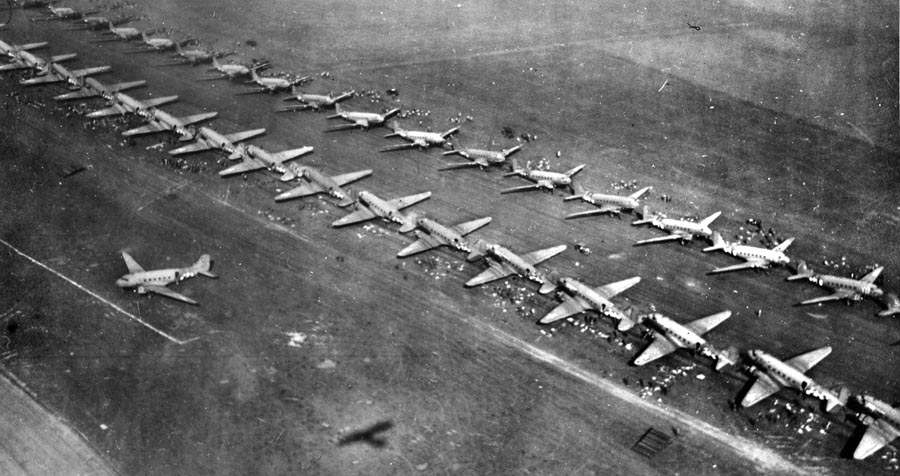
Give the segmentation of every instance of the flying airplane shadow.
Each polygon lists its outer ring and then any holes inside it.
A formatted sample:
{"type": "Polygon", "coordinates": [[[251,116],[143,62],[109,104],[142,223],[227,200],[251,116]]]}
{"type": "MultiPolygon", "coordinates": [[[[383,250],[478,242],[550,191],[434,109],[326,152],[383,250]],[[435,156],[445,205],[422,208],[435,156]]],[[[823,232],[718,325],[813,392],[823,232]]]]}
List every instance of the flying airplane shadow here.
{"type": "Polygon", "coordinates": [[[392,421],[386,420],[375,424],[369,427],[353,432],[347,434],[341,437],[337,442],[338,446],[344,446],[356,443],[366,443],[376,448],[381,448],[387,446],[387,441],[384,437],[379,437],[378,434],[390,430],[393,426],[392,421]]]}

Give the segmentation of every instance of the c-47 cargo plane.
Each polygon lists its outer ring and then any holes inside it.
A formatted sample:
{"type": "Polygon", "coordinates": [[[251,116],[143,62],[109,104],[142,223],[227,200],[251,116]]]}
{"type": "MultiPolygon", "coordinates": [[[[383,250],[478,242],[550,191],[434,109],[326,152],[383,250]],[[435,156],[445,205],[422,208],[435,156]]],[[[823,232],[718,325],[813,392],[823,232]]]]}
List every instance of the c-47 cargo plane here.
{"type": "Polygon", "coordinates": [[[803,301],[798,305],[814,304],[833,300],[848,299],[855,301],[859,301],[865,296],[879,297],[884,293],[874,282],[884,269],[881,265],[858,280],[856,279],[814,273],[802,260],[798,265],[797,273],[786,280],[806,279],[821,286],[834,290],[833,294],[826,296],[803,301]]]}
{"type": "Polygon", "coordinates": [[[649,244],[677,240],[681,240],[682,243],[692,240],[694,236],[698,236],[710,237],[713,233],[709,226],[713,221],[721,215],[721,212],[717,212],[697,223],[685,220],[670,219],[660,214],[654,214],[648,218],[649,212],[646,206],[643,209],[642,218],[632,223],[633,225],[650,224],[656,227],[669,232],[669,235],[655,238],[638,241],[635,245],[649,244]]]}
{"type": "Polygon", "coordinates": [[[572,297],[565,297],[562,303],[538,321],[542,324],[549,324],[576,314],[592,309],[617,321],[617,330],[624,332],[634,326],[634,322],[624,313],[617,308],[609,299],[632,287],[640,281],[640,277],[634,277],[611,283],[595,288],[591,288],[575,279],[566,277],[559,279],[559,286],[572,297]]]}
{"type": "Polygon", "coordinates": [[[782,361],[761,350],[752,350],[747,353],[753,361],[755,366],[751,369],[751,373],[756,379],[740,403],[744,407],[749,407],[775,393],[782,387],[790,387],[825,401],[826,411],[830,412],[834,409],[846,403],[845,388],[837,395],[831,391],[819,385],[804,374],[832,352],[831,346],[826,346],[786,360],[782,361]]]}
{"type": "Polygon", "coordinates": [[[286,101],[298,101],[300,104],[291,105],[276,109],[276,112],[286,112],[299,111],[308,109],[312,109],[316,111],[320,111],[324,109],[333,107],[340,102],[350,98],[355,94],[355,90],[351,90],[335,97],[331,94],[326,95],[307,93],[297,93],[292,91],[292,96],[283,100],[286,101]]]}
{"type": "Polygon", "coordinates": [[[234,149],[229,159],[243,158],[242,162],[220,171],[219,175],[223,177],[265,169],[282,174],[281,181],[290,181],[297,177],[296,173],[292,171],[287,167],[286,163],[299,157],[313,152],[314,148],[309,146],[273,153],[252,144],[248,145],[241,144],[234,149]]]}
{"type": "Polygon", "coordinates": [[[90,118],[100,118],[118,115],[133,114],[143,117],[149,117],[151,109],[170,103],[174,102],[178,100],[178,96],[171,96],[151,98],[140,100],[135,99],[124,93],[118,92],[114,94],[109,107],[88,113],[85,117],[90,118]]]}
{"type": "Polygon", "coordinates": [[[504,175],[504,177],[513,176],[520,176],[535,183],[531,185],[520,186],[502,190],[500,194],[534,190],[543,190],[552,191],[558,187],[567,187],[571,185],[573,176],[577,174],[585,168],[585,164],[580,165],[567,171],[562,173],[549,171],[531,169],[519,166],[517,161],[514,157],[512,160],[512,171],[504,175]]]}
{"type": "Polygon", "coordinates": [[[96,74],[105,73],[111,70],[111,66],[101,66],[75,70],[69,70],[61,65],[54,63],[48,63],[47,72],[46,74],[26,79],[20,81],[20,85],[27,86],[42,85],[62,82],[66,82],[71,85],[76,86],[80,86],[82,79],[87,76],[96,74]]]}
{"type": "Polygon", "coordinates": [[[734,365],[738,360],[737,348],[731,347],[725,351],[720,351],[709,344],[702,336],[720,324],[731,316],[731,311],[723,311],[685,324],[681,324],[659,313],[652,313],[638,319],[640,323],[656,331],[652,343],[635,358],[634,362],[635,366],[641,366],[671,353],[680,348],[691,350],[716,360],[715,368],[717,372],[728,365],[734,365]]]}
{"type": "Polygon", "coordinates": [[[518,145],[514,147],[500,151],[496,151],[468,148],[462,148],[444,152],[442,155],[446,156],[453,155],[458,155],[471,161],[469,162],[450,164],[438,169],[439,171],[463,168],[477,167],[484,168],[494,165],[501,165],[506,162],[508,157],[522,149],[525,145],[518,145]]]}
{"type": "Polygon", "coordinates": [[[356,128],[367,129],[374,126],[382,125],[389,119],[400,112],[401,108],[395,108],[383,113],[377,113],[348,111],[344,110],[338,102],[334,105],[336,113],[327,117],[326,119],[335,119],[339,118],[351,122],[350,124],[344,124],[328,128],[325,132],[332,132],[356,128]]]}
{"type": "Polygon", "coordinates": [[[339,227],[370,220],[379,217],[400,224],[399,233],[406,233],[413,230],[417,227],[415,216],[402,214],[401,210],[405,209],[430,197],[432,192],[426,192],[388,200],[384,200],[369,191],[360,191],[357,195],[357,210],[332,223],[331,227],[339,227]]]}
{"type": "Polygon", "coordinates": [[[859,460],[864,459],[888,444],[900,435],[900,408],[891,405],[868,395],[858,395],[853,398],[864,408],[866,414],[861,417],[861,422],[868,426],[853,454],[853,458],[859,460]]]}
{"type": "Polygon", "coordinates": [[[146,81],[142,80],[105,85],[93,78],[84,78],[80,85],[80,89],[59,95],[53,98],[58,101],[65,101],[100,97],[111,102],[115,97],[115,93],[124,91],[146,85],[146,81]]]}
{"type": "Polygon", "coordinates": [[[465,283],[465,287],[473,287],[510,276],[515,275],[521,276],[540,284],[539,294],[545,294],[552,292],[557,287],[544,273],[536,269],[535,266],[561,253],[566,249],[566,245],[560,245],[545,249],[539,250],[520,256],[498,244],[489,244],[484,247],[484,253],[493,259],[490,263],[489,268],[465,283]]]}
{"type": "Polygon", "coordinates": [[[650,190],[653,187],[646,187],[628,196],[624,196],[607,194],[603,194],[587,191],[578,182],[573,182],[572,186],[574,194],[564,198],[564,202],[579,199],[598,207],[597,209],[570,214],[564,218],[569,219],[608,213],[613,214],[619,217],[622,210],[636,210],[639,205],[638,199],[650,190]]]}
{"type": "Polygon", "coordinates": [[[304,182],[299,186],[294,188],[275,197],[275,201],[279,202],[304,197],[321,193],[326,193],[339,200],[338,206],[343,208],[353,204],[355,200],[351,197],[349,192],[341,188],[345,185],[357,181],[372,174],[372,170],[368,169],[335,176],[326,176],[317,169],[307,166],[301,166],[291,163],[288,167],[290,173],[304,182]]]}
{"type": "Polygon", "coordinates": [[[125,131],[122,135],[127,137],[169,131],[173,132],[179,135],[181,140],[191,140],[194,136],[194,132],[188,126],[204,121],[212,119],[217,116],[218,112],[210,112],[177,118],[166,112],[159,109],[151,109],[147,118],[147,124],[140,127],[125,131]]]}
{"type": "Polygon", "coordinates": [[[482,256],[480,248],[473,249],[474,245],[468,241],[464,237],[476,230],[486,225],[492,221],[492,217],[485,217],[462,223],[448,227],[432,219],[421,217],[416,219],[416,226],[424,232],[416,231],[417,241],[398,252],[397,257],[401,258],[406,257],[442,246],[450,246],[458,250],[469,254],[467,260],[472,261],[482,256]]]}
{"type": "Polygon", "coordinates": [[[217,149],[222,151],[229,155],[229,160],[236,160],[242,157],[243,150],[236,144],[266,133],[264,128],[250,130],[229,134],[222,134],[209,127],[199,127],[199,130],[192,136],[195,142],[169,151],[168,153],[173,156],[204,151],[212,149],[217,149]]]}
{"type": "Polygon", "coordinates": [[[172,268],[146,271],[127,253],[123,251],[122,255],[129,272],[116,281],[116,285],[121,288],[132,288],[141,295],[151,292],[188,303],[196,305],[196,301],[165,287],[172,283],[176,283],[200,274],[212,278],[218,277],[210,271],[211,261],[209,255],[205,254],[193,265],[185,268],[172,268]]]}
{"type": "Polygon", "coordinates": [[[719,232],[714,232],[712,236],[713,246],[702,249],[705,252],[717,250],[721,250],[730,255],[744,259],[745,263],[725,267],[717,268],[708,273],[709,274],[754,268],[767,268],[774,264],[781,265],[789,263],[790,259],[786,256],[784,252],[791,244],[795,238],[789,238],[773,248],[769,249],[733,243],[729,243],[724,240],[719,232]]]}
{"type": "Polygon", "coordinates": [[[379,150],[379,152],[384,152],[414,148],[424,149],[432,146],[443,145],[446,141],[448,137],[460,130],[458,126],[441,133],[421,131],[416,131],[403,129],[396,121],[393,121],[391,126],[392,132],[384,136],[385,138],[400,137],[408,141],[408,143],[389,146],[379,150]]]}

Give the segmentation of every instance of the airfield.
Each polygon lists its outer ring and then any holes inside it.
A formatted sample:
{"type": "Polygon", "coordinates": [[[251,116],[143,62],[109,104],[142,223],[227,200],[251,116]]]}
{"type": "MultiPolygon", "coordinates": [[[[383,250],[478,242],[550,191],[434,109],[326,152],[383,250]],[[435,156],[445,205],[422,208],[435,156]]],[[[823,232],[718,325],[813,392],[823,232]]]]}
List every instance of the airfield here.
{"type": "MultiPolygon", "coordinates": [[[[276,204],[271,197],[288,187],[266,172],[222,180],[216,173],[228,162],[212,152],[168,163],[166,135],[123,140],[126,121],[87,121],[78,113],[102,103],[56,104],[52,99],[63,87],[25,89],[10,75],[0,80],[4,140],[0,141],[0,193],[6,206],[0,224],[1,367],[84,438],[115,473],[126,474],[896,474],[898,452],[890,446],[863,462],[847,458],[858,430],[853,418],[823,413],[818,402],[788,390],[747,410],[733,407],[748,378],[736,367],[715,374],[710,361],[682,351],[639,369],[628,364],[646,343],[637,330],[617,336],[606,318],[541,327],[535,323],[559,301],[535,294],[535,284],[516,278],[469,290],[462,283],[485,268],[446,248],[399,261],[394,254],[412,241],[384,222],[333,230],[328,224],[345,214],[329,196],[276,204]],[[127,271],[119,253],[124,249],[149,268],[187,265],[203,253],[211,253],[219,280],[191,279],[173,288],[201,302],[198,307],[119,291],[112,283],[127,271]],[[672,444],[651,459],[630,450],[651,426],[673,436],[672,444]],[[74,165],[86,170],[66,178],[60,173],[74,165]]],[[[532,137],[516,158],[562,170],[587,163],[579,178],[589,190],[626,194],[625,184],[654,187],[643,202],[652,210],[698,218],[723,210],[713,227],[729,238],[747,234],[747,219],[759,220],[779,238],[797,237],[787,253],[826,273],[860,275],[868,265],[885,265],[882,288],[897,293],[899,204],[896,4],[785,6],[778,2],[590,4],[414,2],[228,2],[132,2],[137,28],[170,28],[172,38],[192,36],[240,61],[266,57],[279,70],[315,76],[304,91],[362,91],[344,107],[372,111],[399,106],[414,113],[400,124],[442,131],[460,124],[454,145],[499,149],[518,144],[503,128],[532,137]]],[[[640,313],[653,308],[682,322],[728,309],[735,315],[707,336],[716,345],[763,350],[784,358],[827,344],[835,351],[809,373],[820,383],[841,384],[894,403],[900,399],[897,370],[900,326],[895,318],[876,318],[877,300],[797,308],[794,303],[828,293],[811,283],[785,283],[788,270],[707,275],[709,269],[738,262],[727,255],[701,252],[704,242],[632,246],[663,231],[629,225],[634,216],[561,219],[590,205],[561,202],[567,192],[500,195],[498,190],[525,183],[495,170],[436,171],[451,161],[436,150],[380,153],[387,129],[326,133],[325,112],[273,113],[284,95],[235,95],[244,87],[227,81],[203,81],[205,66],[166,66],[168,55],[125,53],[133,47],[120,42],[96,43],[96,33],[66,30],[68,23],[28,21],[37,13],[19,11],[0,37],[9,43],[49,40],[52,54],[78,52],[80,66],[113,65],[103,82],[148,80],[135,96],[178,94],[182,101],[164,108],[179,115],[218,110],[215,129],[230,132],[265,126],[268,134],[252,141],[272,150],[314,145],[314,154],[297,160],[335,174],[370,168],[374,175],[349,187],[390,198],[430,190],[432,198],[410,209],[449,224],[491,215],[494,222],[471,235],[524,252],[566,243],[567,251],[542,266],[594,286],[638,275],[643,281],[613,301],[640,313]]],[[[66,4],[86,10],[104,7],[87,1],[66,4]]]]}

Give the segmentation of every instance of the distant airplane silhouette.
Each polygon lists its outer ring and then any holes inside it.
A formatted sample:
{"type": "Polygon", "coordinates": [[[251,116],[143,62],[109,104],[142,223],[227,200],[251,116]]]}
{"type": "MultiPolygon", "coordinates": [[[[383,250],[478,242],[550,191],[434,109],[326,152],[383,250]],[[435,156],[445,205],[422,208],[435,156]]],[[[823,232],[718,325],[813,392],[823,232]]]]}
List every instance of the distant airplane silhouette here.
{"type": "Polygon", "coordinates": [[[385,438],[376,436],[393,428],[393,424],[390,420],[377,423],[369,427],[353,432],[349,433],[338,440],[338,446],[343,446],[359,442],[366,443],[374,447],[379,448],[386,446],[387,442],[385,438]]]}

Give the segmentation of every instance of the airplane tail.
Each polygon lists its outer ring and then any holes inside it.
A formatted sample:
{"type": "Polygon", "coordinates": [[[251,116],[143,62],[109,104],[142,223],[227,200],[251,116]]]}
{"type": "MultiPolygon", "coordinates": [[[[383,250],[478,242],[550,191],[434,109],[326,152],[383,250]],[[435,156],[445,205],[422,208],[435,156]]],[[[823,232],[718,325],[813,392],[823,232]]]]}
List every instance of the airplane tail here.
{"type": "Polygon", "coordinates": [[[794,236],[785,240],[775,247],[774,246],[773,251],[782,252],[783,252],[791,245],[794,240],[794,236]]]}
{"type": "Polygon", "coordinates": [[[504,176],[509,176],[518,175],[522,173],[523,169],[520,165],[517,159],[513,158],[511,161],[511,171],[508,173],[504,174],[504,176]]]}
{"type": "Polygon", "coordinates": [[[142,31],[141,33],[142,39],[144,43],[149,44],[149,39],[145,31],[142,31]]]}
{"type": "Polygon", "coordinates": [[[332,119],[341,118],[342,108],[340,104],[336,102],[334,106],[335,110],[335,114],[327,116],[326,115],[326,119],[332,119]]]}
{"type": "Polygon", "coordinates": [[[407,233],[414,230],[418,227],[417,221],[419,217],[415,212],[411,212],[402,216],[401,220],[402,223],[398,233],[407,233]]]}
{"type": "Polygon", "coordinates": [[[706,218],[700,222],[700,226],[707,227],[721,215],[721,211],[719,211],[715,213],[706,218]]]}
{"type": "Polygon", "coordinates": [[[588,193],[586,189],[585,190],[581,183],[573,180],[571,183],[571,186],[573,190],[573,195],[568,196],[564,197],[564,201],[568,201],[572,200],[581,199],[585,197],[588,193]]]}
{"type": "Polygon", "coordinates": [[[640,225],[653,222],[653,217],[650,213],[648,208],[645,204],[642,209],[641,214],[640,212],[641,219],[633,222],[632,225],[640,225]]]}
{"type": "Polygon", "coordinates": [[[724,249],[727,243],[718,231],[714,231],[711,238],[713,245],[705,248],[701,251],[706,252],[724,249]]]}
{"type": "Polygon", "coordinates": [[[343,198],[338,202],[337,206],[342,208],[345,207],[349,206],[355,203],[355,199],[350,195],[352,194],[349,194],[343,198]]]}
{"type": "Polygon", "coordinates": [[[715,369],[717,372],[722,370],[725,367],[729,365],[735,365],[739,359],[739,350],[733,345],[722,351],[718,351],[715,355],[716,360],[715,369]]]}
{"type": "Polygon", "coordinates": [[[466,261],[473,262],[484,257],[485,255],[485,250],[488,244],[485,240],[479,238],[471,244],[471,252],[467,256],[466,261]]]}
{"type": "Polygon", "coordinates": [[[885,301],[886,309],[882,311],[878,312],[878,316],[883,317],[890,316],[895,314],[900,313],[900,298],[894,293],[887,293],[884,300],[885,301]]]}
{"type": "Polygon", "coordinates": [[[805,261],[800,261],[797,266],[797,269],[795,274],[786,278],[787,280],[791,281],[801,279],[811,278],[814,274],[813,270],[807,265],[805,261]]]}
{"type": "Polygon", "coordinates": [[[207,277],[214,278],[218,278],[218,276],[210,271],[211,264],[211,260],[210,255],[204,253],[199,259],[192,267],[192,270],[198,273],[207,277]]]}
{"type": "Polygon", "coordinates": [[[403,130],[399,125],[396,120],[392,120],[389,126],[389,127],[393,132],[390,133],[384,136],[386,138],[395,137],[399,135],[403,130]]]}

